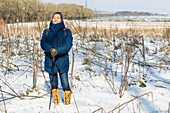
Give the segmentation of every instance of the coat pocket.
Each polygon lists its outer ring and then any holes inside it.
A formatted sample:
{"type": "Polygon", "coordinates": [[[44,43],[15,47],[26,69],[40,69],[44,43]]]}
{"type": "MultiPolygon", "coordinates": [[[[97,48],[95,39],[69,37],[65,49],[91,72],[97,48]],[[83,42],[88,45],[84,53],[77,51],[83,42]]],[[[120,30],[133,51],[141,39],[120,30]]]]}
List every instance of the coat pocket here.
{"type": "Polygon", "coordinates": [[[69,67],[69,57],[68,56],[64,56],[65,57],[61,57],[59,60],[58,68],[62,69],[68,67],[69,67]]]}

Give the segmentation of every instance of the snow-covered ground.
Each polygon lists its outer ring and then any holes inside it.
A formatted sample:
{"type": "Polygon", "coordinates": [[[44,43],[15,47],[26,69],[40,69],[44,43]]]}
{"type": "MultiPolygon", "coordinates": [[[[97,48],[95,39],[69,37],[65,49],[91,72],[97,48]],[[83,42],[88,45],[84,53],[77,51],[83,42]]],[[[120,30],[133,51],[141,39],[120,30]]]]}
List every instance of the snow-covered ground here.
{"type": "MultiPolygon", "coordinates": [[[[108,112],[115,108],[118,104],[122,104],[136,97],[148,92],[153,92],[153,101],[151,93],[145,95],[138,99],[134,100],[127,104],[124,108],[122,107],[121,113],[153,113],[153,103],[154,101],[154,109],[156,113],[160,113],[163,112],[167,113],[170,100],[170,67],[162,62],[162,68],[160,73],[159,62],[166,57],[169,65],[170,58],[170,55],[167,55],[167,48],[168,42],[164,41],[155,41],[153,44],[150,37],[144,37],[145,43],[146,48],[149,48],[145,57],[146,62],[151,65],[152,64],[158,68],[154,67],[145,66],[143,67],[136,64],[135,67],[135,71],[133,74],[133,67],[131,62],[127,76],[129,84],[126,91],[123,91],[123,95],[121,99],[119,93],[119,89],[121,82],[121,66],[122,66],[120,62],[113,62],[112,66],[114,75],[114,84],[117,94],[113,92],[101,71],[95,61],[99,61],[100,65],[105,66],[104,61],[91,54],[93,53],[86,49],[88,48],[93,49],[91,47],[97,48],[99,53],[108,56],[107,52],[108,48],[113,49],[112,46],[105,46],[103,43],[91,41],[89,44],[86,38],[84,45],[78,36],[74,34],[74,42],[73,47],[69,54],[70,56],[70,61],[69,80],[71,84],[71,80],[72,52],[74,52],[74,63],[73,80],[74,90],[72,90],[71,104],[67,106],[63,104],[62,88],[59,80],[60,94],[60,105],[55,106],[52,100],[51,110],[47,109],[49,108],[50,93],[42,73],[39,68],[37,80],[37,87],[34,89],[32,89],[33,80],[32,73],[32,60],[28,58],[32,58],[32,45],[29,47],[30,51],[26,49],[25,44],[25,40],[21,38],[20,41],[20,45],[17,49],[14,42],[11,50],[16,54],[10,57],[8,71],[6,67],[8,62],[7,59],[8,54],[4,51],[8,41],[6,42],[0,37],[1,42],[0,51],[0,59],[1,63],[0,76],[0,85],[2,90],[16,95],[5,83],[14,89],[17,94],[21,96],[26,95],[21,99],[17,97],[5,101],[5,105],[8,113],[73,113],[77,113],[78,111],[81,113],[90,113],[96,110],[101,107],[104,109],[104,112],[108,112]],[[91,64],[85,64],[85,58],[91,59],[91,64]],[[139,81],[143,82],[147,87],[138,87],[142,84],[139,81]],[[159,54],[154,54],[156,46],[159,54]],[[29,97],[27,96],[37,96],[40,98],[29,97]],[[163,46],[165,51],[160,51],[163,46]],[[130,85],[130,83],[134,83],[134,85],[130,85]],[[1,82],[3,81],[6,83],[1,82]]],[[[2,95],[0,91],[0,111],[4,113],[4,105],[2,95]]],[[[13,96],[2,91],[4,100],[13,96]]],[[[139,51],[136,55],[139,61],[144,61],[139,51]]],[[[117,47],[121,43],[125,42],[118,38],[117,37],[116,42],[117,47]]],[[[121,61],[121,49],[118,49],[117,52],[119,60],[121,61]]],[[[44,72],[48,85],[49,83],[48,73],[44,72]]],[[[107,76],[112,77],[111,71],[109,71],[107,76]]],[[[11,38],[12,42],[16,41],[14,37],[11,38]]],[[[39,43],[36,39],[37,44],[38,43],[37,47],[40,48],[39,43]]],[[[110,64],[109,62],[107,68],[110,68],[110,64]]],[[[118,109],[113,112],[118,112],[118,109]]],[[[135,57],[133,61],[137,60],[135,57]]],[[[33,42],[29,42],[30,44],[34,43],[33,42]]]]}

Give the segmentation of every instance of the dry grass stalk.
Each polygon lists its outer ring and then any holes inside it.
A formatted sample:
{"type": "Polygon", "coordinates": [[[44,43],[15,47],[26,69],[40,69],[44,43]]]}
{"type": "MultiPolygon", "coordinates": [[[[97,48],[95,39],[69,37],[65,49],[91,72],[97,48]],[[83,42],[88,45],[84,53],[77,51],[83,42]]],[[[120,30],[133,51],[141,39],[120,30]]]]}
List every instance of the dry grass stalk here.
{"type": "Polygon", "coordinates": [[[105,68],[104,69],[106,77],[108,75],[107,68],[107,57],[105,57],[105,68]]]}
{"type": "Polygon", "coordinates": [[[133,73],[135,73],[134,62],[133,63],[133,73]]]}
{"type": "Polygon", "coordinates": [[[138,106],[139,110],[139,113],[141,113],[141,108],[140,110],[141,103],[139,103],[139,108],[138,106]]]}
{"type": "Polygon", "coordinates": [[[98,111],[101,110],[101,113],[103,113],[103,109],[104,111],[103,107],[101,107],[96,110],[91,113],[94,113],[98,111]]]}
{"type": "Polygon", "coordinates": [[[74,52],[72,50],[72,62],[71,75],[71,86],[74,91],[73,78],[73,74],[74,62],[74,52]]]}
{"type": "Polygon", "coordinates": [[[4,81],[1,77],[0,79],[3,83],[5,85],[14,93],[15,93],[15,96],[21,99],[22,99],[22,97],[16,93],[16,92],[8,82],[5,78],[4,81]]]}
{"type": "Polygon", "coordinates": [[[77,110],[78,113],[79,113],[79,111],[76,100],[73,92],[72,93],[73,97],[77,110]]]}
{"type": "Polygon", "coordinates": [[[17,95],[4,91],[0,89],[0,91],[12,96],[17,97],[19,97],[17,95]]]}
{"type": "MultiPolygon", "coordinates": [[[[32,99],[35,98],[41,98],[49,93],[45,94],[41,95],[43,96],[38,96],[26,95],[18,96],[8,92],[1,90],[0,91],[12,96],[12,97],[5,99],[4,98],[5,101],[11,99],[12,99],[17,97],[21,99],[26,99],[23,97],[32,97],[32,99]]],[[[0,100],[0,102],[2,101],[4,100],[0,100]]]]}
{"type": "Polygon", "coordinates": [[[121,74],[121,85],[119,89],[119,92],[121,98],[122,96],[122,91],[123,87],[122,89],[123,81],[123,65],[124,53],[124,48],[123,46],[122,57],[122,61],[121,74]]]}
{"type": "Polygon", "coordinates": [[[132,100],[133,112],[135,113],[134,102],[132,100]]]}
{"type": "MultiPolygon", "coordinates": [[[[3,95],[2,90],[1,93],[3,101],[5,112],[6,113],[7,113],[5,101],[3,95]]],[[[0,85],[0,89],[1,91],[1,87],[0,85]]]]}
{"type": "MultiPolygon", "coordinates": [[[[120,108],[119,106],[119,110],[118,113],[120,113],[120,108]]],[[[118,104],[120,107],[120,103],[118,104]]]]}
{"type": "Polygon", "coordinates": [[[118,106],[117,106],[112,110],[106,113],[111,113],[117,109],[119,108],[119,110],[121,106],[126,105],[133,101],[146,95],[151,94],[152,100],[153,109],[153,113],[154,113],[154,104],[153,95],[152,91],[145,93],[137,97],[126,102],[118,106]]]}
{"type": "Polygon", "coordinates": [[[38,70],[39,58],[39,53],[38,55],[39,51],[39,48],[37,46],[36,53],[37,56],[36,61],[36,74],[35,72],[36,76],[35,81],[37,81],[38,70]]]}
{"type": "MultiPolygon", "coordinates": [[[[111,60],[110,61],[110,65],[112,77],[112,83],[114,87],[114,77],[112,63],[113,65],[113,59],[112,61],[113,56],[111,55],[111,51],[109,47],[109,55],[111,60]]],[[[115,75],[116,77],[116,74],[115,75]]]]}
{"type": "Polygon", "coordinates": [[[140,60],[139,59],[140,59],[138,55],[138,73],[140,74],[140,60]]]}
{"type": "Polygon", "coordinates": [[[110,61],[110,65],[112,76],[112,83],[114,87],[114,76],[112,66],[112,61],[110,61]]]}
{"type": "Polygon", "coordinates": [[[35,67],[36,60],[35,57],[35,53],[36,47],[35,49],[36,45],[37,44],[33,43],[33,88],[32,86],[33,90],[36,86],[36,74],[35,70],[36,72],[35,67]]]}
{"type": "MultiPolygon", "coordinates": [[[[4,99],[4,101],[9,100],[17,97],[14,96],[9,98],[4,99]]],[[[0,100],[1,103],[3,100],[0,100]]]]}
{"type": "Polygon", "coordinates": [[[41,70],[42,74],[43,72],[43,77],[45,81],[45,83],[47,86],[49,91],[50,91],[50,87],[48,83],[47,82],[44,72],[44,70],[41,70]]]}
{"type": "Polygon", "coordinates": [[[161,68],[162,62],[160,62],[160,74],[161,72],[161,68]]]}
{"type": "Polygon", "coordinates": [[[38,90],[38,96],[40,94],[39,91],[39,85],[38,83],[37,92],[38,90]]]}

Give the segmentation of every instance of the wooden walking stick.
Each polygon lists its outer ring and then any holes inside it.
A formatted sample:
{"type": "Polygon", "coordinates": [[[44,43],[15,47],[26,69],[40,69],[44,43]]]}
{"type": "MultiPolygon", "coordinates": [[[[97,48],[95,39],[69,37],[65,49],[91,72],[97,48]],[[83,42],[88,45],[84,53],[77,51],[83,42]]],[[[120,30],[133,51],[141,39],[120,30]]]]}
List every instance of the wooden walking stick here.
{"type": "Polygon", "coordinates": [[[49,109],[50,110],[51,105],[52,93],[52,89],[53,79],[54,69],[55,61],[55,57],[52,57],[52,67],[51,65],[52,73],[52,78],[50,84],[51,82],[51,87],[50,91],[51,95],[50,96],[49,109]]]}

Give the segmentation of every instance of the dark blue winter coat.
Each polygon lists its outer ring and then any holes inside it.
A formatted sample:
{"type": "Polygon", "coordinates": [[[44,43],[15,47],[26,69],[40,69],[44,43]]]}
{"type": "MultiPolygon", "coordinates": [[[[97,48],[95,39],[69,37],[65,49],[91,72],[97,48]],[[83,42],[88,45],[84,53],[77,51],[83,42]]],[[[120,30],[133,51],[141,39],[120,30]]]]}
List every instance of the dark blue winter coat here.
{"type": "Polygon", "coordinates": [[[62,29],[65,28],[64,22],[59,23],[55,24],[54,25],[51,21],[50,24],[48,34],[46,33],[48,29],[44,30],[43,33],[42,38],[40,44],[41,44],[41,48],[44,50],[45,56],[44,68],[46,72],[51,73],[51,69],[52,61],[51,63],[52,56],[51,58],[50,48],[55,48],[58,52],[58,53],[55,58],[55,60],[54,73],[58,72],[62,73],[70,71],[69,70],[69,57],[68,53],[70,50],[73,44],[73,40],[72,33],[70,29],[66,29],[66,32],[62,29]]]}

